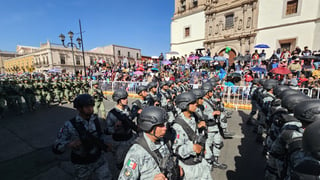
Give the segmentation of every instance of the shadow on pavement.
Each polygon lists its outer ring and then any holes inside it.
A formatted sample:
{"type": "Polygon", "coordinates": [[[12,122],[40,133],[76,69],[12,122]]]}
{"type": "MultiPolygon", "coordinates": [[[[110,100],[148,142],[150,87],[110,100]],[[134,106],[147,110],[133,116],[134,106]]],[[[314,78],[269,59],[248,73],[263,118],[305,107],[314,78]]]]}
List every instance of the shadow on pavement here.
{"type": "Polygon", "coordinates": [[[63,179],[68,179],[68,172],[58,167],[64,157],[58,157],[52,153],[51,147],[57,135],[59,128],[63,127],[64,122],[73,117],[78,113],[69,105],[67,106],[54,106],[50,108],[42,107],[33,112],[24,113],[23,115],[18,115],[10,114],[0,121],[0,134],[3,138],[0,142],[1,153],[0,154],[0,172],[2,180],[25,179],[32,179],[36,178],[40,175],[45,175],[37,179],[57,179],[57,177],[61,177],[63,179]],[[47,170],[52,173],[51,178],[46,174],[47,170]]]}
{"type": "Polygon", "coordinates": [[[226,172],[228,180],[243,180],[241,179],[249,180],[253,180],[264,179],[265,158],[262,154],[262,149],[263,151],[262,145],[255,142],[256,134],[252,132],[254,127],[246,125],[246,120],[249,116],[245,112],[240,110],[238,113],[242,120],[239,124],[241,126],[241,130],[244,136],[241,140],[241,144],[238,147],[240,155],[235,157],[235,171],[230,170],[226,172]]]}

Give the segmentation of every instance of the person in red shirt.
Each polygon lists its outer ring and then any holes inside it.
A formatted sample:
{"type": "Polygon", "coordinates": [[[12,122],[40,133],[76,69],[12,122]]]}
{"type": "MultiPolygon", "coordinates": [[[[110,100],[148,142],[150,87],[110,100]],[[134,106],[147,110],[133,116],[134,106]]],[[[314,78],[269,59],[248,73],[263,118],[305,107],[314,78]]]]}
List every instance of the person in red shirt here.
{"type": "Polygon", "coordinates": [[[253,80],[252,71],[248,70],[248,72],[247,70],[244,76],[245,80],[245,85],[247,86],[248,84],[249,86],[252,80],[253,80]]]}
{"type": "Polygon", "coordinates": [[[303,83],[304,82],[309,80],[305,77],[305,74],[301,74],[299,79],[298,82],[298,86],[301,87],[303,83]]]}

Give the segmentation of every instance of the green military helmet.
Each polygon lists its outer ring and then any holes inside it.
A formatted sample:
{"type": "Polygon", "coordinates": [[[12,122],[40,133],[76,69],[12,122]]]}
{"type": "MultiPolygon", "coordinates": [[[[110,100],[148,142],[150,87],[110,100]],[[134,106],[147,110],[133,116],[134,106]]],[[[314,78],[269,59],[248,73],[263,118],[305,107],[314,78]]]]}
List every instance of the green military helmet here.
{"type": "Polygon", "coordinates": [[[92,85],[99,85],[99,82],[97,80],[93,80],[95,81],[92,81],[92,85]]]}

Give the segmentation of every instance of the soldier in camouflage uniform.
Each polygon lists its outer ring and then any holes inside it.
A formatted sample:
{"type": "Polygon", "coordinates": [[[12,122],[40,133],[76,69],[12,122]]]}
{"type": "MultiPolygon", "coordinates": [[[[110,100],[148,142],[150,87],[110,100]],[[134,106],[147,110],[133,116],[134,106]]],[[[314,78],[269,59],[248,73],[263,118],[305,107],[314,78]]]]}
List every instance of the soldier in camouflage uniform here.
{"type": "Polygon", "coordinates": [[[89,89],[89,85],[85,77],[84,77],[81,82],[80,94],[87,93],[89,89]]]}
{"type": "Polygon", "coordinates": [[[23,91],[23,96],[25,100],[27,107],[30,112],[35,110],[36,99],[35,96],[34,92],[35,92],[32,84],[30,84],[30,80],[26,78],[25,80],[24,78],[23,91]]]}
{"type": "Polygon", "coordinates": [[[209,163],[213,165],[214,168],[225,169],[227,169],[227,165],[219,162],[219,158],[221,150],[223,147],[223,142],[220,134],[218,125],[219,119],[220,114],[221,114],[210,100],[212,98],[213,94],[213,88],[212,84],[207,82],[207,83],[203,84],[201,88],[204,92],[205,93],[203,105],[204,109],[203,112],[207,117],[208,138],[206,142],[206,146],[211,148],[207,149],[206,150],[205,158],[206,158],[209,163]]]}
{"type": "Polygon", "coordinates": [[[20,87],[17,85],[15,80],[14,79],[10,79],[9,81],[10,83],[6,89],[6,93],[8,96],[7,103],[8,101],[8,106],[9,108],[13,108],[18,112],[21,114],[24,112],[23,110],[21,96],[21,92],[22,94],[20,87]]]}
{"type": "Polygon", "coordinates": [[[126,154],[136,137],[133,131],[137,132],[138,128],[133,122],[130,116],[130,109],[128,105],[128,94],[124,89],[119,89],[113,93],[112,98],[116,103],[115,107],[110,110],[107,115],[105,133],[112,136],[113,144],[113,152],[116,159],[116,164],[120,171],[123,164],[124,159],[126,154]]]}
{"type": "MultiPolygon", "coordinates": [[[[320,133],[319,128],[320,130],[320,124],[319,115],[315,115],[310,119],[314,119],[315,121],[306,128],[303,135],[302,140],[302,151],[296,151],[298,152],[292,154],[290,158],[289,169],[287,179],[304,180],[315,179],[313,180],[320,179],[320,143],[319,139],[320,133]],[[314,116],[319,116],[317,117],[314,116]]],[[[319,104],[316,108],[318,113],[319,112],[319,104]]]]}
{"type": "Polygon", "coordinates": [[[103,92],[99,87],[99,82],[97,81],[93,81],[92,84],[93,87],[89,90],[89,94],[94,97],[95,102],[94,109],[94,113],[98,115],[98,116],[104,119],[106,118],[105,114],[105,107],[103,101],[104,98],[106,98],[103,93],[103,92]],[[99,116],[99,111],[101,115],[102,116],[99,116]]]}
{"type": "Polygon", "coordinates": [[[147,95],[148,97],[147,86],[139,86],[136,88],[136,92],[139,96],[139,99],[138,99],[133,102],[132,103],[131,114],[131,118],[134,119],[136,118],[139,119],[139,116],[143,109],[147,106],[148,106],[147,95]]]}
{"type": "Polygon", "coordinates": [[[159,107],[150,107],[145,108],[142,112],[140,117],[139,126],[143,132],[134,145],[130,149],[127,154],[124,162],[123,167],[119,176],[119,180],[123,180],[154,179],[179,179],[182,174],[182,169],[179,169],[178,162],[174,156],[170,146],[166,142],[163,137],[165,136],[167,129],[165,125],[168,119],[168,115],[164,109],[159,107]]]}
{"type": "Polygon", "coordinates": [[[276,86],[278,82],[276,81],[278,80],[269,79],[271,80],[266,80],[266,82],[264,82],[263,87],[266,91],[262,98],[261,111],[259,111],[258,123],[257,136],[256,141],[261,143],[262,142],[264,141],[263,134],[265,129],[269,127],[267,127],[267,122],[270,116],[271,111],[271,102],[276,99],[273,93],[273,90],[276,86]]]}
{"type": "Polygon", "coordinates": [[[161,100],[160,101],[161,107],[167,110],[169,117],[168,123],[172,123],[175,118],[174,113],[175,109],[174,107],[174,103],[172,98],[168,92],[167,91],[169,87],[168,86],[167,82],[163,81],[159,83],[160,92],[159,90],[158,96],[161,100]]]}
{"type": "Polygon", "coordinates": [[[69,79],[65,77],[63,80],[65,81],[63,82],[61,82],[61,83],[63,90],[64,97],[66,101],[70,104],[70,103],[72,100],[73,95],[72,90],[72,84],[71,84],[69,79]]]}
{"type": "Polygon", "coordinates": [[[160,100],[157,94],[157,83],[155,82],[150,82],[148,85],[148,96],[147,98],[149,107],[150,106],[160,106],[160,100]]]}
{"type": "Polygon", "coordinates": [[[198,129],[206,126],[204,122],[197,124],[197,123],[193,114],[197,109],[197,105],[196,98],[194,94],[190,92],[186,93],[183,93],[177,96],[176,101],[177,106],[182,112],[176,118],[172,127],[175,131],[175,138],[173,146],[173,150],[179,160],[179,165],[183,168],[184,172],[184,179],[202,179],[200,180],[212,179],[211,175],[210,166],[204,158],[202,151],[204,147],[203,145],[199,144],[200,142],[195,141],[196,137],[200,136],[198,129]],[[198,158],[200,154],[201,158],[198,158]]]}
{"type": "Polygon", "coordinates": [[[32,80],[34,81],[33,84],[35,92],[36,101],[40,103],[41,103],[41,90],[40,85],[39,78],[36,78],[32,80]]]}
{"type": "Polygon", "coordinates": [[[53,90],[55,99],[56,99],[60,106],[61,104],[62,106],[62,100],[63,96],[62,87],[60,81],[59,81],[60,79],[56,77],[56,79],[55,77],[52,84],[52,88],[55,90],[53,90]]]}
{"type": "Polygon", "coordinates": [[[74,166],[76,179],[86,180],[88,179],[111,180],[112,176],[110,171],[103,151],[106,151],[105,146],[102,150],[102,146],[95,142],[98,141],[106,146],[108,142],[107,137],[102,133],[102,129],[100,126],[99,119],[93,113],[94,100],[90,95],[86,94],[82,94],[77,97],[74,101],[74,107],[78,109],[79,114],[74,118],[66,122],[59,132],[56,140],[53,146],[53,153],[60,154],[64,153],[67,147],[71,148],[71,161],[74,166]],[[93,143],[93,139],[95,140],[93,143]]]}

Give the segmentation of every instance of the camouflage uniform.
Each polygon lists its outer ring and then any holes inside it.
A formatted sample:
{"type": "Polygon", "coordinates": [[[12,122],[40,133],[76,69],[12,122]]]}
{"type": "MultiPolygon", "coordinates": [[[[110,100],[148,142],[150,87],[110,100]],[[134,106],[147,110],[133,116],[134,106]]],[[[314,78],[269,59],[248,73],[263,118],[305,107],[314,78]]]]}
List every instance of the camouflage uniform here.
{"type": "MultiPolygon", "coordinates": [[[[189,140],[188,136],[184,130],[179,124],[175,123],[172,126],[173,128],[176,132],[176,137],[173,146],[173,150],[180,160],[179,161],[179,165],[183,168],[184,172],[184,179],[189,180],[189,179],[200,180],[212,179],[211,174],[210,167],[211,167],[203,158],[201,162],[200,162],[196,164],[192,165],[185,164],[184,161],[187,159],[192,158],[196,156],[196,152],[194,152],[193,147],[193,142],[189,140]]],[[[199,135],[199,131],[196,131],[197,127],[197,124],[194,117],[191,117],[191,119],[187,119],[182,113],[178,115],[192,128],[197,135],[199,135]]]]}
{"type": "Polygon", "coordinates": [[[94,82],[93,83],[93,87],[90,89],[88,93],[92,96],[93,96],[93,97],[95,101],[94,109],[94,113],[98,115],[98,116],[104,119],[105,119],[105,107],[103,102],[104,94],[103,96],[103,91],[97,87],[94,87],[94,85],[96,85],[99,83],[96,81],[94,82]],[[102,116],[99,116],[99,111],[101,115],[102,116]]]}
{"type": "MultiPolygon", "coordinates": [[[[102,153],[94,162],[86,163],[79,163],[74,161],[73,163],[75,170],[76,179],[88,179],[94,175],[95,175],[95,179],[112,179],[111,173],[109,170],[107,161],[105,159],[103,151],[102,153]]],[[[70,121],[67,121],[64,125],[60,130],[58,134],[57,138],[53,146],[54,152],[59,153],[63,153],[66,149],[67,145],[74,140],[80,139],[79,133],[74,127],[70,121]]],[[[94,136],[99,137],[97,132],[97,128],[94,121],[97,117],[94,115],[92,115],[89,121],[85,120],[78,115],[74,120],[78,123],[82,123],[87,131],[94,136]]],[[[88,154],[94,154],[99,153],[100,149],[95,146],[88,152],[82,143],[78,149],[72,149],[72,153],[74,157],[77,156],[84,157],[88,154]]],[[[101,134],[100,138],[104,143],[108,142],[105,135],[101,134]]]]}
{"type": "Polygon", "coordinates": [[[113,142],[113,152],[114,156],[116,159],[116,164],[119,169],[121,168],[124,161],[125,156],[136,137],[136,136],[133,132],[133,127],[131,127],[127,124],[126,124],[124,119],[120,119],[115,115],[123,116],[130,119],[129,115],[130,111],[129,107],[125,105],[124,110],[115,107],[109,111],[106,120],[106,124],[105,131],[107,134],[112,136],[113,142]]]}
{"type": "MultiPolygon", "coordinates": [[[[129,180],[148,179],[154,179],[155,175],[161,173],[158,164],[155,160],[144,148],[137,144],[134,144],[130,149],[127,154],[121,171],[119,176],[119,180],[126,180],[131,179],[129,180]]],[[[171,153],[170,152],[163,140],[160,140],[159,143],[154,144],[156,143],[152,142],[143,132],[143,135],[146,140],[147,144],[151,150],[151,151],[158,150],[162,156],[163,157],[167,156],[171,153]]]]}

